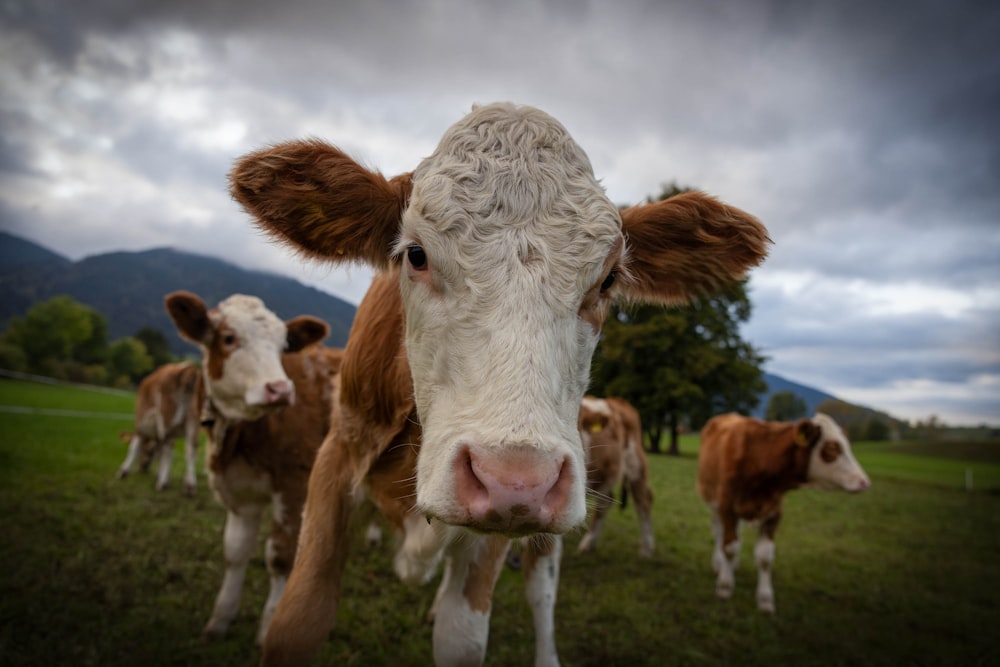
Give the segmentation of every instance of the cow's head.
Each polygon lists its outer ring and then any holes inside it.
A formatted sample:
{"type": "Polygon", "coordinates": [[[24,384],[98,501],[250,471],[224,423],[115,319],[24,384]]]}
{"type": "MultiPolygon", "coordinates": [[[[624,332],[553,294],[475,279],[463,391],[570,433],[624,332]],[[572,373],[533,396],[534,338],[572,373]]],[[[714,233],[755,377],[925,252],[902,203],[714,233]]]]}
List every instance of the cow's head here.
{"type": "Polygon", "coordinates": [[[845,490],[851,492],[860,492],[870,487],[870,480],[853,455],[850,442],[837,423],[826,414],[818,413],[811,419],[801,419],[796,424],[796,437],[798,444],[810,448],[807,478],[807,484],[812,487],[828,490],[845,490]]]}
{"type": "Polygon", "coordinates": [[[589,448],[592,436],[606,431],[612,424],[612,410],[609,403],[605,400],[590,396],[585,396],[582,401],[578,419],[578,427],[585,449],[589,448]]]}
{"type": "Polygon", "coordinates": [[[565,531],[583,521],[585,472],[577,419],[601,325],[614,299],[670,304],[729,282],[763,259],[768,241],[765,228],[751,216],[698,192],[618,211],[595,178],[587,156],[556,120],[536,109],[504,103],[478,107],[448,130],[435,151],[412,172],[389,180],[361,166],[336,148],[314,140],[281,144],[242,158],[231,173],[233,194],[268,232],[313,257],[336,261],[361,261],[381,269],[398,269],[405,314],[405,343],[423,435],[417,469],[417,506],[448,523],[513,534],[565,531]]]}
{"type": "Polygon", "coordinates": [[[281,361],[282,352],[293,352],[326,337],[329,327],[321,320],[304,315],[284,323],[256,297],[236,294],[228,298],[209,311],[199,296],[181,291],[165,296],[166,309],[184,338],[198,345],[201,350],[206,392],[219,412],[228,419],[251,420],[262,417],[267,411],[293,403],[295,396],[295,387],[284,371],[281,361]]]}

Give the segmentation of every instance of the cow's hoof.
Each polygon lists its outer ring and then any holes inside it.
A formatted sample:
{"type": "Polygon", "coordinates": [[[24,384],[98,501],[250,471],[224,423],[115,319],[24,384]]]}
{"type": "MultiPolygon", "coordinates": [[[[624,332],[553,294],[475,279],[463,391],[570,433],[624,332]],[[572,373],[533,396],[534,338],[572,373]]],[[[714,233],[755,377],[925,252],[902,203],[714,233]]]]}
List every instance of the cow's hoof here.
{"type": "Polygon", "coordinates": [[[718,582],[716,586],[716,596],[720,599],[726,600],[730,599],[733,593],[734,584],[731,582],[718,582]]]}

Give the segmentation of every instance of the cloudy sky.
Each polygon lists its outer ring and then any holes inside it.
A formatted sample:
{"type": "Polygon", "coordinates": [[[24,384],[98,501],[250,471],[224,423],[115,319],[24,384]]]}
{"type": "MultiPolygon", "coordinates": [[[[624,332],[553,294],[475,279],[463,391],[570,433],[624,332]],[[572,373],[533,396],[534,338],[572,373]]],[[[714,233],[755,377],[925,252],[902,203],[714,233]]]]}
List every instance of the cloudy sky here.
{"type": "Polygon", "coordinates": [[[0,227],[76,259],[100,252],[168,246],[218,256],[241,266],[286,274],[357,303],[371,278],[367,269],[308,266],[262,237],[227,195],[226,174],[234,158],[264,144],[307,135],[325,138],[389,175],[409,170],[432,151],[440,134],[476,102],[507,100],[539,106],[562,121],[589,155],[613,202],[627,204],[657,194],[667,182],[704,189],[762,218],[775,241],[771,256],[750,282],[755,314],[742,333],[770,358],[766,370],[914,421],[934,414],[949,423],[1000,423],[1000,28],[1000,4],[989,2],[753,0],[486,2],[467,0],[237,1],[5,0],[0,8],[0,227]]]}

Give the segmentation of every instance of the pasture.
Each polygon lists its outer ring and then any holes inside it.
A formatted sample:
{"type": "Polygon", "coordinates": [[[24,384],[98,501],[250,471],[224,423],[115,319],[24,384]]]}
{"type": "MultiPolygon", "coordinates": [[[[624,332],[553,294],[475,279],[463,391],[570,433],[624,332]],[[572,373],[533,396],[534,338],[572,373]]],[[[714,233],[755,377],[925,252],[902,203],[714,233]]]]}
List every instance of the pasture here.
{"type": "MultiPolygon", "coordinates": [[[[761,616],[754,605],[753,532],[746,532],[734,599],[725,602],[715,599],[707,512],[694,492],[697,437],[683,439],[681,458],[650,457],[656,551],[652,560],[638,560],[638,527],[633,508],[612,511],[596,553],[575,555],[580,533],[567,536],[556,616],[557,642],[565,666],[724,665],[986,665],[1000,662],[993,633],[1000,624],[1000,444],[987,442],[971,447],[860,443],[854,449],[873,480],[873,489],[858,496],[801,490],[787,497],[784,521],[778,533],[774,580],[778,615],[761,616]],[[965,470],[973,468],[974,493],[965,492],[965,470]]],[[[259,656],[252,642],[268,584],[261,549],[251,563],[240,616],[225,639],[209,643],[199,638],[221,580],[223,511],[208,491],[201,464],[195,498],[181,496],[181,456],[175,454],[170,488],[156,494],[152,474],[114,479],[126,449],[117,432],[129,428],[133,397],[0,379],[0,593],[0,665],[254,666],[259,656]]],[[[368,549],[358,542],[347,570],[338,622],[317,665],[430,665],[430,629],[425,620],[437,582],[422,588],[405,588],[392,573],[389,545],[368,549]]],[[[533,651],[533,633],[519,573],[505,569],[497,586],[487,665],[529,665],[533,651]]]]}

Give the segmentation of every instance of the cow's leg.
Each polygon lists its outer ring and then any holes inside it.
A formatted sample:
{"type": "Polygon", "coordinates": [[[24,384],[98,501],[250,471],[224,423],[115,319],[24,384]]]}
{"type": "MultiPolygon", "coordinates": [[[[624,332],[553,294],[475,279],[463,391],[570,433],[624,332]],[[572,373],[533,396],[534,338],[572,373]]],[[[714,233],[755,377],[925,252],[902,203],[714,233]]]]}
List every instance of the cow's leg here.
{"type": "Polygon", "coordinates": [[[348,553],[351,515],[354,510],[352,473],[354,469],[348,449],[335,438],[329,438],[320,449],[309,481],[296,560],[263,642],[262,665],[308,665],[322,645],[334,623],[339,602],[341,580],[348,553]]]}
{"type": "Polygon", "coordinates": [[[640,544],[639,555],[646,558],[652,557],[655,546],[651,517],[651,510],[653,499],[653,495],[645,477],[628,481],[637,511],[640,529],[640,544]]]}
{"type": "Polygon", "coordinates": [[[159,460],[158,473],[156,485],[156,490],[161,491],[167,487],[169,481],[170,469],[172,461],[172,456],[174,448],[174,442],[172,438],[168,438],[158,442],[156,448],[159,453],[159,460]]]}
{"type": "Polygon", "coordinates": [[[525,574],[526,596],[533,615],[536,648],[535,655],[535,667],[558,667],[559,661],[555,643],[554,612],[557,596],[562,548],[562,537],[558,535],[531,537],[524,549],[523,567],[525,574]]]}
{"type": "Polygon", "coordinates": [[[717,572],[716,593],[719,598],[728,599],[732,594],[734,587],[734,574],[738,564],[738,558],[741,546],[739,538],[739,530],[738,519],[730,512],[719,510],[712,508],[712,528],[715,538],[715,549],[713,555],[713,566],[717,572]]]}
{"type": "Polygon", "coordinates": [[[760,527],[758,538],[754,550],[755,560],[758,574],[757,591],[757,604],[760,611],[768,613],[775,613],[775,607],[774,594],[771,576],[775,553],[774,535],[781,518],[780,513],[762,521],[760,527]]]}
{"type": "Polygon", "coordinates": [[[427,583],[436,574],[444,552],[444,547],[452,538],[454,529],[438,521],[427,522],[425,516],[415,513],[410,513],[403,520],[404,536],[403,541],[394,558],[394,568],[398,577],[407,584],[421,585],[427,583]]]}
{"type": "Polygon", "coordinates": [[[224,531],[224,552],[226,563],[226,568],[222,584],[218,593],[212,615],[202,632],[208,639],[223,636],[238,612],[246,569],[255,547],[261,518],[261,507],[256,505],[245,505],[237,511],[230,509],[227,515],[224,531]]]}
{"type": "Polygon", "coordinates": [[[433,645],[434,661],[437,666],[477,666],[482,664],[487,646],[493,590],[511,541],[506,537],[491,535],[470,537],[453,541],[448,550],[450,573],[439,592],[435,606],[433,645]]]}
{"type": "Polygon", "coordinates": [[[138,433],[132,435],[128,447],[126,456],[117,473],[118,479],[123,479],[131,472],[141,448],[143,439],[138,433]]]}
{"type": "Polygon", "coordinates": [[[589,527],[587,532],[581,540],[578,546],[577,553],[584,553],[594,549],[599,538],[609,509],[613,501],[611,495],[613,488],[609,485],[606,487],[602,486],[593,493],[596,499],[594,505],[593,513],[589,527]]]}
{"type": "Polygon", "coordinates": [[[262,611],[256,643],[262,645],[272,618],[286,586],[295,556],[302,508],[301,500],[289,498],[282,494],[275,493],[272,500],[272,522],[271,531],[266,542],[265,551],[266,564],[270,577],[270,590],[262,611]]]}
{"type": "Polygon", "coordinates": [[[197,456],[199,432],[199,423],[194,420],[186,426],[185,443],[185,474],[184,491],[186,495],[194,495],[196,484],[196,474],[197,456]]]}

